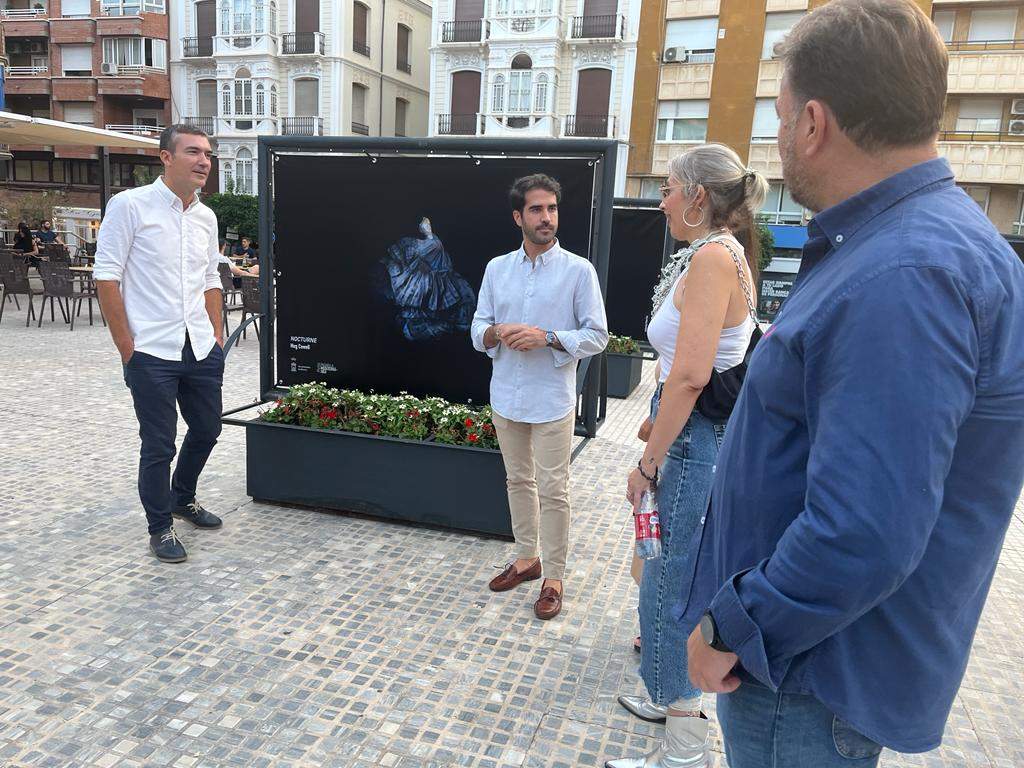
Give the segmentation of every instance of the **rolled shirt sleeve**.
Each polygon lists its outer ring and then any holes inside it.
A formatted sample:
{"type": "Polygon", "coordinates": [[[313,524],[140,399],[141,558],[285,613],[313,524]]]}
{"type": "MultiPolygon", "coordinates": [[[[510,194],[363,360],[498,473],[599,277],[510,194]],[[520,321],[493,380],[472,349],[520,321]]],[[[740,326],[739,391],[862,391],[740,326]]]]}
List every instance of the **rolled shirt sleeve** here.
{"type": "Polygon", "coordinates": [[[565,351],[551,348],[557,368],[599,353],[604,350],[608,342],[607,320],[603,298],[595,269],[590,263],[584,263],[573,296],[574,311],[578,326],[576,329],[553,330],[565,351]]]}
{"type": "Polygon", "coordinates": [[[93,276],[94,280],[115,281],[119,282],[123,279],[124,270],[132,245],[135,226],[133,221],[132,206],[126,195],[118,194],[110,198],[98,232],[93,276]]]}
{"type": "Polygon", "coordinates": [[[973,406],[980,360],[979,335],[967,289],[945,270],[926,267],[898,267],[876,276],[847,295],[839,306],[809,331],[805,372],[811,442],[807,463],[807,490],[803,510],[778,541],[773,554],[749,570],[733,575],[714,597],[710,609],[724,642],[737,654],[745,670],[773,689],[778,689],[794,658],[848,626],[895,592],[916,569],[926,549],[943,500],[944,487],[961,426],[973,406]]]}
{"type": "Polygon", "coordinates": [[[205,290],[218,289],[223,288],[218,269],[221,258],[218,245],[218,229],[215,215],[214,220],[210,232],[209,262],[205,277],[205,290]]]}
{"type": "Polygon", "coordinates": [[[491,284],[492,265],[488,264],[482,282],[474,315],[471,326],[471,337],[474,348],[478,351],[483,352],[493,359],[498,353],[500,343],[488,349],[484,342],[484,335],[488,328],[495,323],[491,284]]]}

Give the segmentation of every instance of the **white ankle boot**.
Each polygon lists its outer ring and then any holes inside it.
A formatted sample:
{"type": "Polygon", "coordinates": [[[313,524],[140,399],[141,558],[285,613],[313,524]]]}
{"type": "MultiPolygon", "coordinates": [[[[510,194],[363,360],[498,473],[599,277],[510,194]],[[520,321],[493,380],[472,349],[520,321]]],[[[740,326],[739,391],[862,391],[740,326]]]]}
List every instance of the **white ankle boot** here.
{"type": "Polygon", "coordinates": [[[702,712],[699,716],[668,716],[663,741],[659,748],[647,756],[632,758],[623,758],[606,762],[606,768],[711,768],[712,764],[708,750],[709,720],[702,712]]]}

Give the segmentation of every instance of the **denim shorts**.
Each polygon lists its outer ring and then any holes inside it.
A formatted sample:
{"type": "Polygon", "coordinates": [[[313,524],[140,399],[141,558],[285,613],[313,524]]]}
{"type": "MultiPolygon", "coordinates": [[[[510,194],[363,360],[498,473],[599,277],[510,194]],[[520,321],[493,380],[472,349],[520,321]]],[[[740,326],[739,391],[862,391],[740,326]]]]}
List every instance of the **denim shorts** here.
{"type": "MultiPolygon", "coordinates": [[[[686,645],[692,626],[681,624],[674,616],[674,610],[690,592],[718,454],[725,434],[725,425],[713,422],[694,410],[683,430],[672,445],[660,473],[657,497],[662,536],[662,556],[645,561],[640,588],[641,674],[651,699],[657,704],[667,705],[680,698],[693,698],[701,693],[689,681],[686,645]]],[[[661,391],[660,384],[652,399],[651,414],[656,417],[661,391]]]]}

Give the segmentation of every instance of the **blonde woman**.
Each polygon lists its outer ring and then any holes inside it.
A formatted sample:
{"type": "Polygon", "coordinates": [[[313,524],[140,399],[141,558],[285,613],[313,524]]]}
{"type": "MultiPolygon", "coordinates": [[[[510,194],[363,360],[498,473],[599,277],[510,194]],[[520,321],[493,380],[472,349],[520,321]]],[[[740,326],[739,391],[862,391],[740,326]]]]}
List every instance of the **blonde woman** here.
{"type": "Polygon", "coordinates": [[[768,185],[760,174],[746,168],[732,149],[716,143],[694,147],[671,161],[668,182],[662,189],[662,208],[674,239],[690,243],[667,267],[654,295],[654,313],[648,331],[649,340],[660,356],[658,386],[652,402],[652,417],[641,428],[641,434],[650,429],[642,459],[629,475],[626,496],[636,506],[642,493],[655,485],[662,528],[663,555],[645,562],[640,586],[641,672],[649,696],[619,696],[620,703],[639,718],[667,723],[662,745],[650,755],[609,761],[608,768],[703,768],[708,765],[708,720],[701,710],[701,692],[689,681],[685,646],[691,628],[680,625],[673,614],[678,602],[688,597],[717,455],[726,426],[708,419],[694,406],[713,372],[732,368],[743,360],[756,324],[753,312],[759,241],[754,216],[765,200],[768,185]]]}

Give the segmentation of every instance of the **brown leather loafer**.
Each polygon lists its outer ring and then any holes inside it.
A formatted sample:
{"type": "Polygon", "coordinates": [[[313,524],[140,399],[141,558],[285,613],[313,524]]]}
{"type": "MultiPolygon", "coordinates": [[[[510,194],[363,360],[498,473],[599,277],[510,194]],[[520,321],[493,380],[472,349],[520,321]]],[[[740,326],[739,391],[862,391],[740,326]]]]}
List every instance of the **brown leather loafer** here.
{"type": "Polygon", "coordinates": [[[544,587],[541,591],[540,596],[534,605],[535,614],[539,619],[546,620],[552,619],[559,614],[562,608],[562,596],[556,588],[552,587],[544,587]]]}
{"type": "Polygon", "coordinates": [[[539,559],[534,565],[521,572],[517,572],[515,566],[514,562],[508,563],[502,573],[492,579],[489,584],[490,591],[501,592],[512,589],[525,581],[532,581],[540,578],[542,574],[542,567],[539,559]]]}

